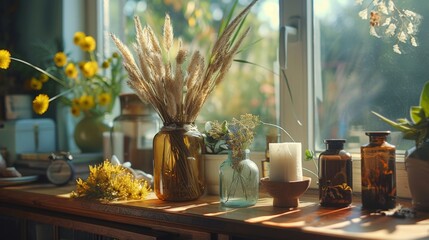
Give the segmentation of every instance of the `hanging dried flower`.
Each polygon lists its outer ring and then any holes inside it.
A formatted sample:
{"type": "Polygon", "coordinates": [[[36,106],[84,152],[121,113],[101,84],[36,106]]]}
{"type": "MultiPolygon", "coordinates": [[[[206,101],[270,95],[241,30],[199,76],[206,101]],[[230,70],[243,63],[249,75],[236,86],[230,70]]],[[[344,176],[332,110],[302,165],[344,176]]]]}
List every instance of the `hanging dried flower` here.
{"type": "Polygon", "coordinates": [[[366,5],[364,0],[355,0],[356,4],[367,6],[362,10],[360,10],[358,14],[361,19],[368,20],[368,12],[370,12],[369,21],[370,28],[369,32],[371,36],[381,38],[381,32],[389,39],[392,38],[391,40],[395,41],[393,47],[393,51],[398,54],[402,54],[403,46],[410,45],[414,47],[418,46],[416,38],[416,34],[418,33],[418,28],[422,18],[422,16],[410,10],[398,8],[393,0],[376,0],[378,1],[370,0],[366,5]]]}

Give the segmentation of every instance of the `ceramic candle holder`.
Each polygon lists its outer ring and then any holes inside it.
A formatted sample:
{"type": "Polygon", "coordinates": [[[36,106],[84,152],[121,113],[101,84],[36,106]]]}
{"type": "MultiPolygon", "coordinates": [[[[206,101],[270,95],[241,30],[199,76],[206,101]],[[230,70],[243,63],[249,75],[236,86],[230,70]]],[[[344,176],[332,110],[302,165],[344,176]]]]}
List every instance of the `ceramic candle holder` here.
{"type": "Polygon", "coordinates": [[[274,181],[270,181],[269,178],[265,178],[261,179],[262,188],[266,190],[268,194],[273,197],[273,207],[281,207],[294,208],[298,207],[299,202],[299,198],[308,188],[310,186],[311,178],[307,177],[303,177],[303,181],[294,181],[286,182],[274,181]]]}

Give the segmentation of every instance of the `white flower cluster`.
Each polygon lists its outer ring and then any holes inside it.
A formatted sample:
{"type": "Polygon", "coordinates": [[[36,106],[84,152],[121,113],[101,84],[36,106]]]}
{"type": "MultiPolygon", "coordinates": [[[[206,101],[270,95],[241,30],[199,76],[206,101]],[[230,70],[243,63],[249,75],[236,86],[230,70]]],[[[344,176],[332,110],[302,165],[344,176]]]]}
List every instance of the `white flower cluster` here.
{"type": "MultiPolygon", "coordinates": [[[[418,27],[422,19],[422,16],[412,11],[398,8],[395,4],[393,0],[370,0],[369,3],[365,3],[366,7],[357,14],[364,20],[369,20],[370,29],[369,34],[380,39],[382,35],[394,39],[395,43],[393,46],[393,51],[398,54],[402,54],[402,50],[399,44],[409,44],[414,47],[418,46],[416,39],[416,35],[418,31],[418,27]]],[[[364,0],[355,0],[357,5],[364,5],[364,0]]]]}

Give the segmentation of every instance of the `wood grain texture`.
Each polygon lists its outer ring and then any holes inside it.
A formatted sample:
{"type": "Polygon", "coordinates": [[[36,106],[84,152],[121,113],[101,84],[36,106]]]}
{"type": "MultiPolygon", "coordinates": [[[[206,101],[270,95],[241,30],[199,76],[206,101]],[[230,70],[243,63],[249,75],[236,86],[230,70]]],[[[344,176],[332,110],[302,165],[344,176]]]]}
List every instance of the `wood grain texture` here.
{"type": "MultiPolygon", "coordinates": [[[[25,208],[40,212],[46,211],[47,215],[63,214],[65,221],[71,216],[75,217],[73,221],[79,222],[79,216],[83,219],[88,218],[115,223],[121,226],[138,227],[193,236],[193,239],[209,239],[218,234],[221,239],[229,235],[238,236],[250,239],[382,239],[429,239],[429,213],[419,213],[416,219],[401,219],[383,216],[361,209],[360,198],[357,194],[351,207],[336,209],[319,207],[316,191],[309,190],[301,199],[300,205],[297,209],[276,208],[272,206],[272,198],[262,192],[256,205],[248,208],[225,208],[221,206],[217,196],[205,196],[195,201],[185,202],[164,202],[157,199],[154,194],[150,194],[147,200],[141,201],[111,202],[107,204],[94,201],[79,199],[69,199],[68,194],[74,189],[74,185],[58,188],[51,185],[33,185],[0,188],[0,208],[9,210],[9,214],[13,214],[13,209],[25,208]]],[[[410,206],[410,200],[400,200],[401,205],[410,206]]]]}

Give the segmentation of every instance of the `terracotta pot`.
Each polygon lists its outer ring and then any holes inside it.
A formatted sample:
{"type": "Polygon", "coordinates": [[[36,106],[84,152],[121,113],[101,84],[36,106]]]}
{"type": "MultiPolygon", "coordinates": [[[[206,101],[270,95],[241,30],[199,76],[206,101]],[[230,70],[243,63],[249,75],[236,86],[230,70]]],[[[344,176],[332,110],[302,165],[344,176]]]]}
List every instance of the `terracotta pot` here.
{"type": "Polygon", "coordinates": [[[414,148],[408,151],[410,153],[405,160],[406,168],[408,176],[409,186],[412,198],[413,207],[417,210],[422,211],[429,211],[429,188],[427,184],[429,173],[429,143],[424,143],[422,147],[421,147],[416,150],[414,148]]]}

